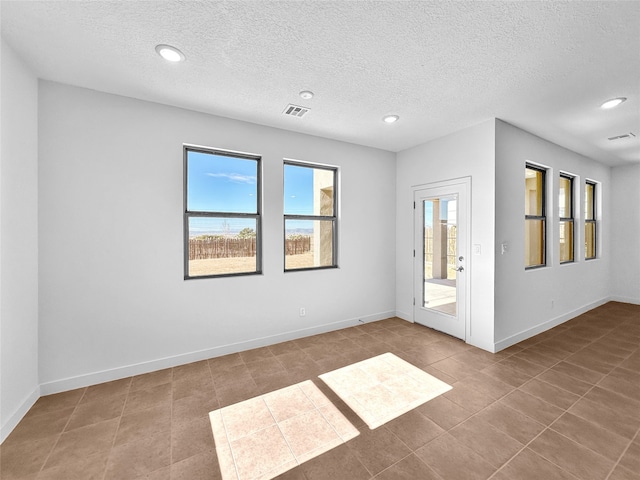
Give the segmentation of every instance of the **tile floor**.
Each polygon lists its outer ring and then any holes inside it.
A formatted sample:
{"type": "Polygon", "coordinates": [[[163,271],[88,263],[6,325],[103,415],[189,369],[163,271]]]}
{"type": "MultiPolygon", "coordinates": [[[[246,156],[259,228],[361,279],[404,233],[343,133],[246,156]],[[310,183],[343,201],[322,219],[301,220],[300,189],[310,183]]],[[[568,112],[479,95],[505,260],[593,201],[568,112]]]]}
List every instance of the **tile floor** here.
{"type": "Polygon", "coordinates": [[[223,480],[269,480],[279,475],[356,437],[360,433],[318,388],[311,379],[210,412],[210,417],[217,456],[223,480]]]}
{"type": "Polygon", "coordinates": [[[350,479],[525,480],[531,479],[628,480],[640,477],[640,306],[611,302],[495,355],[482,351],[436,332],[395,318],[41,398],[2,445],[0,471],[1,480],[83,479],[118,480],[221,479],[208,415],[211,411],[310,379],[361,433],[357,437],[281,475],[282,480],[350,479]],[[388,351],[453,386],[450,391],[372,431],[317,376],[388,351]]]}
{"type": "Polygon", "coordinates": [[[391,353],[385,353],[347,366],[319,376],[349,407],[371,429],[377,428],[407,412],[452,389],[451,386],[391,353]]]}

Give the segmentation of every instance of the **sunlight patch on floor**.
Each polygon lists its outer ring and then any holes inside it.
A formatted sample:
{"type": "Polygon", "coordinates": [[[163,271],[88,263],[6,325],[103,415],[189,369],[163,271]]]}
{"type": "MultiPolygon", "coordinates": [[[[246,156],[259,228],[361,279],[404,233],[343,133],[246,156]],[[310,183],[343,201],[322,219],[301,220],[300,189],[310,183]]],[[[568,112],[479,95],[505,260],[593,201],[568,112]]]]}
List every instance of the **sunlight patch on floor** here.
{"type": "Polygon", "coordinates": [[[426,402],[452,389],[452,387],[391,353],[386,353],[319,376],[372,430],[426,402]]]}
{"type": "Polygon", "coordinates": [[[214,411],[209,414],[223,480],[271,479],[302,463],[323,453],[357,436],[359,432],[317,387],[311,380],[297,384],[214,411]]]}

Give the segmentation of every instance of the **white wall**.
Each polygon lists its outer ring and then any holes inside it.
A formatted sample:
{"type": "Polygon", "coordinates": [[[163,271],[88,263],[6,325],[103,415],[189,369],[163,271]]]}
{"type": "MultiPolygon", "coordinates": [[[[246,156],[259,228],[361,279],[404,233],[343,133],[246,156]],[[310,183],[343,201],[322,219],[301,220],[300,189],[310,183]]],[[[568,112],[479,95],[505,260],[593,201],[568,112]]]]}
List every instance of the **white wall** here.
{"type": "Polygon", "coordinates": [[[613,299],[624,302],[640,304],[640,164],[612,168],[611,184],[611,258],[612,262],[611,275],[611,294],[613,299]]]}
{"type": "Polygon", "coordinates": [[[413,320],[413,211],[413,186],[421,185],[466,176],[471,176],[471,206],[472,212],[470,244],[481,245],[481,255],[472,255],[465,267],[471,276],[470,302],[471,306],[467,319],[472,334],[465,340],[471,344],[490,351],[493,347],[493,308],[494,294],[493,289],[494,269],[494,155],[495,119],[483,123],[399,153],[397,157],[396,199],[396,308],[398,315],[407,320],[413,320]]]}
{"type": "Polygon", "coordinates": [[[611,193],[610,168],[501,121],[496,122],[496,195],[495,320],[495,337],[498,350],[552,327],[604,302],[609,296],[610,251],[612,240],[610,233],[611,217],[611,193]],[[524,271],[524,171],[526,161],[548,166],[547,225],[547,267],[524,271]],[[575,263],[559,265],[559,243],[557,239],[559,219],[557,196],[560,170],[577,176],[576,182],[580,185],[579,196],[576,200],[577,213],[575,263]],[[584,261],[584,225],[583,221],[584,183],[586,179],[598,181],[600,214],[597,259],[584,261]],[[508,243],[508,252],[502,256],[499,249],[502,243],[508,243]]]}
{"type": "Polygon", "coordinates": [[[395,166],[393,153],[251,124],[49,82],[40,81],[40,222],[40,370],[43,394],[324,331],[354,324],[360,319],[375,320],[395,314],[394,286],[395,282],[394,186],[395,166]],[[183,142],[260,154],[263,158],[264,200],[264,275],[183,281],[183,142]],[[283,199],[282,158],[338,165],[340,178],[339,269],[283,273],[283,199]],[[306,307],[306,317],[299,317],[299,307],[306,307]]]}
{"type": "Polygon", "coordinates": [[[38,364],[38,249],[37,208],[38,197],[37,184],[37,79],[2,39],[1,44],[1,65],[0,192],[0,443],[39,397],[38,364]]]}

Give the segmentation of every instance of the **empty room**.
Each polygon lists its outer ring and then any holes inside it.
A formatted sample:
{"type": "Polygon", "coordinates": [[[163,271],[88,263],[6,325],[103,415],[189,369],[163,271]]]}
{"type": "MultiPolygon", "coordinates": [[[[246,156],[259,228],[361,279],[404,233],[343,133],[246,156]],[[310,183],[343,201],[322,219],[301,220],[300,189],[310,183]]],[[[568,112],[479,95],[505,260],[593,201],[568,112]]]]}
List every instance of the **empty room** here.
{"type": "Polygon", "coordinates": [[[0,1],[0,479],[5,480],[324,480],[623,480],[640,478],[640,1],[196,1],[0,1]]]}

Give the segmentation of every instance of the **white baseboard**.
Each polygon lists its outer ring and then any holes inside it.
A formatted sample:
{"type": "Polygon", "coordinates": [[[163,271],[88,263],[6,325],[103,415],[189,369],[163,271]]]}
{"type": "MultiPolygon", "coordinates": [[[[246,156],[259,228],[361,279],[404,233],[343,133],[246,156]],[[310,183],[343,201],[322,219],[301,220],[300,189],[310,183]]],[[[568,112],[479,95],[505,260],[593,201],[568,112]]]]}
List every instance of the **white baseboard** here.
{"type": "Polygon", "coordinates": [[[627,297],[619,296],[612,296],[608,299],[611,301],[640,305],[640,297],[636,298],[627,297]]]}
{"type": "Polygon", "coordinates": [[[530,328],[494,343],[494,353],[502,350],[557,326],[567,321],[602,305],[612,300],[609,296],[594,302],[567,313],[554,318],[530,328]]]}
{"type": "Polygon", "coordinates": [[[312,327],[221,346],[140,363],[53,381],[41,384],[40,389],[41,395],[47,395],[84,387],[147,373],[220,356],[266,346],[318,334],[385,319],[396,315],[396,311],[389,311],[325,324],[312,327]]]}
{"type": "Polygon", "coordinates": [[[38,385],[34,390],[22,403],[19,407],[0,427],[0,444],[5,440],[30,409],[40,397],[40,388],[38,385]]]}
{"type": "Polygon", "coordinates": [[[396,311],[395,314],[395,316],[411,323],[414,323],[413,316],[414,315],[404,312],[400,311],[396,311]]]}

